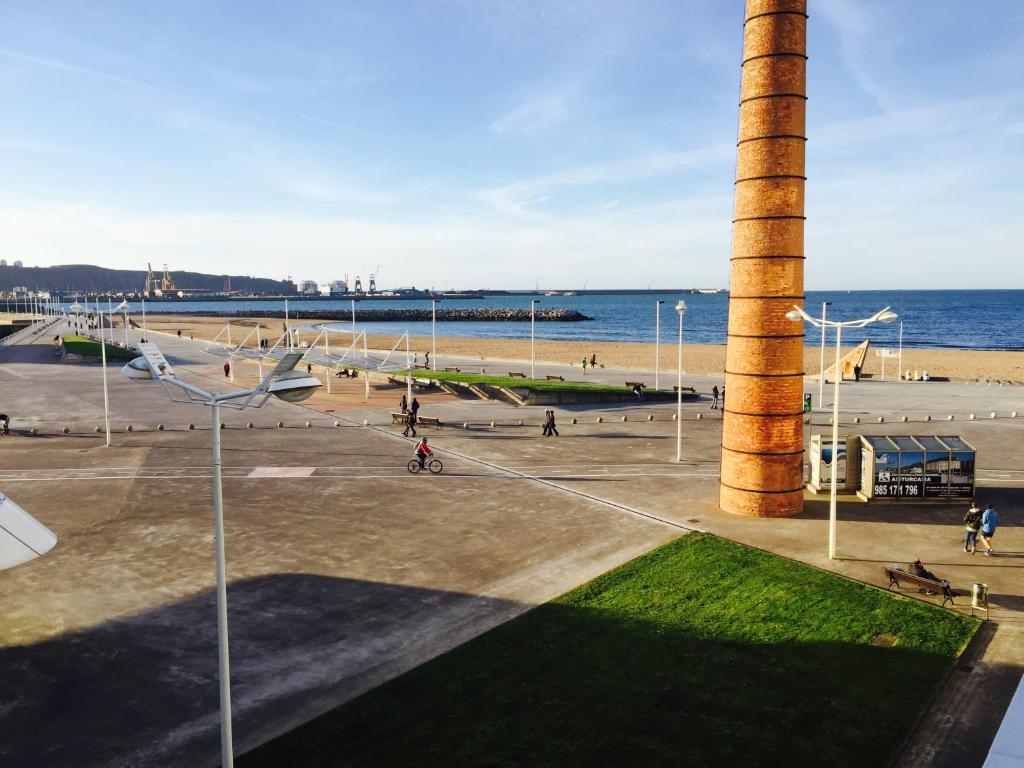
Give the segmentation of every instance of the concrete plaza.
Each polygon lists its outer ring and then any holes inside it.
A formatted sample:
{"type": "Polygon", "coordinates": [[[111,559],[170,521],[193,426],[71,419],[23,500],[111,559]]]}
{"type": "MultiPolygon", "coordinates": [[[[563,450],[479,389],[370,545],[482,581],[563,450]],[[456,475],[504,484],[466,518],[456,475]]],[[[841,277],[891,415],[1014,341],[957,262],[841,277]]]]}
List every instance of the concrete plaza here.
{"type": "MultiPolygon", "coordinates": [[[[978,447],[979,499],[994,501],[1004,515],[993,558],[962,553],[961,505],[911,506],[841,500],[837,561],[826,556],[827,498],[810,498],[804,515],[784,520],[752,520],[723,514],[716,505],[721,420],[708,400],[684,404],[683,463],[675,463],[674,403],[558,409],[559,438],[540,437],[541,409],[420,394],[424,415],[439,416],[449,427],[424,430],[446,464],[442,476],[412,476],[404,469],[413,447],[389,421],[403,389],[376,385],[365,401],[362,380],[337,379],[303,406],[271,401],[261,411],[224,412],[225,499],[236,751],[241,752],[688,529],[701,529],[884,587],[881,566],[919,559],[962,590],[981,580],[992,587],[992,619],[932,708],[927,739],[910,743],[903,765],[979,765],[1019,676],[1024,645],[1023,419],[1024,388],[868,381],[844,385],[842,433],[959,434],[978,447]]],[[[43,559],[0,574],[3,620],[0,624],[0,722],[4,765],[215,765],[219,748],[208,411],[169,402],[161,387],[109,374],[115,444],[108,449],[95,429],[104,420],[99,367],[61,364],[46,340],[0,350],[0,409],[12,415],[15,435],[0,440],[0,488],[59,535],[61,543],[43,559]]],[[[233,385],[200,343],[153,335],[183,377],[218,392],[253,384],[257,366],[236,361],[233,385]]],[[[615,382],[636,372],[598,370],[586,380],[615,382]]],[[[687,376],[684,384],[708,392],[715,379],[687,376]]],[[[565,367],[538,365],[538,374],[580,375],[565,367]]],[[[816,414],[815,432],[826,430],[827,414],[816,414]]]]}

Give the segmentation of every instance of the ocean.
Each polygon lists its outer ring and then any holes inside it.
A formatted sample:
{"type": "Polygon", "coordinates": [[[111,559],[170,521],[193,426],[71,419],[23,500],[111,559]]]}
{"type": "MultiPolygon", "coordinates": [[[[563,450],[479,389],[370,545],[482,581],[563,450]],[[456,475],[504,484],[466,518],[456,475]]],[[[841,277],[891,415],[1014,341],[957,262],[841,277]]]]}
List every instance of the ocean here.
{"type": "MultiPolygon", "coordinates": [[[[844,329],[843,345],[869,338],[874,346],[896,347],[899,338],[900,320],[903,324],[903,342],[905,347],[1024,350],[1024,290],[944,290],[940,291],[889,291],[807,292],[806,305],[809,314],[820,316],[822,301],[829,301],[827,319],[853,320],[868,317],[888,305],[900,318],[890,325],[874,325],[862,330],[844,329]]],[[[653,342],[655,338],[655,302],[661,299],[661,339],[670,344],[678,336],[677,300],[685,300],[684,338],[687,343],[724,344],[726,336],[728,294],[665,293],[559,296],[539,296],[542,307],[575,309],[594,319],[586,322],[536,322],[536,337],[543,339],[624,342],[653,342]]],[[[248,311],[283,311],[283,302],[233,300],[229,301],[147,301],[147,312],[176,312],[221,311],[244,314],[248,311]]],[[[529,338],[530,322],[437,322],[438,336],[529,338]]],[[[440,307],[527,307],[536,296],[518,295],[438,301],[440,307]]],[[[374,322],[357,325],[371,333],[399,333],[407,329],[414,335],[430,336],[430,322],[374,322]]],[[[337,311],[340,318],[347,317],[351,307],[348,300],[289,301],[291,310],[322,309],[337,311]]],[[[430,301],[419,300],[357,301],[357,308],[430,308],[430,301]]],[[[820,330],[807,328],[806,344],[812,347],[820,342],[820,330]]],[[[137,318],[142,306],[134,302],[130,311],[137,318]]],[[[347,330],[350,324],[342,322],[338,327],[347,330]]]]}

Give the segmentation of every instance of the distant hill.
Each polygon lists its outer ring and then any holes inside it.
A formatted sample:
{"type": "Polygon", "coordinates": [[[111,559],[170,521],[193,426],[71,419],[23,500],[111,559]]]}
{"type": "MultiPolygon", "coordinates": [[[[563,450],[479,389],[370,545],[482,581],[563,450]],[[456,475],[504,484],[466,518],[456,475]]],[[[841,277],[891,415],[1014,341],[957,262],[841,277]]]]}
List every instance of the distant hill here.
{"type": "MultiPolygon", "coordinates": [[[[58,292],[112,292],[139,293],[143,290],[147,272],[140,270],[123,270],[109,269],[92,265],[60,265],[51,267],[26,267],[0,266],[0,290],[9,290],[16,286],[24,286],[31,290],[58,292]]],[[[285,294],[294,292],[294,287],[289,282],[246,276],[230,275],[231,290],[257,294],[285,294]]],[[[213,292],[223,291],[228,276],[181,271],[172,271],[171,276],[178,288],[203,290],[213,292]]],[[[162,272],[156,271],[158,280],[162,272]]]]}

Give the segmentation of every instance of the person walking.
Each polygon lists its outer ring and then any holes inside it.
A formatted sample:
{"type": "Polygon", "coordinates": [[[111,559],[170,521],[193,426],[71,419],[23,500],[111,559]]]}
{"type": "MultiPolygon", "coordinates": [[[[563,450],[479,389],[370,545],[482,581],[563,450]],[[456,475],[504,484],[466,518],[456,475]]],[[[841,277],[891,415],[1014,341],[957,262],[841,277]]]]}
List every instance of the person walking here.
{"type": "Polygon", "coordinates": [[[588,362],[586,357],[585,357],[581,359],[582,371],[585,376],[586,372],[588,362]]]}
{"type": "Polygon", "coordinates": [[[226,361],[223,366],[224,376],[229,378],[231,369],[230,362],[226,361]]]}
{"type": "Polygon", "coordinates": [[[424,366],[429,369],[430,365],[430,353],[428,350],[424,355],[424,366]]]}
{"type": "Polygon", "coordinates": [[[853,369],[855,380],[857,382],[859,382],[861,377],[861,365],[855,365],[853,369]]]}
{"type": "Polygon", "coordinates": [[[717,385],[714,385],[712,391],[712,400],[711,409],[717,409],[718,407],[720,394],[717,385]]]}
{"type": "Polygon", "coordinates": [[[177,331],[177,338],[180,339],[182,335],[182,332],[179,328],[177,331]]]}
{"type": "Polygon", "coordinates": [[[548,409],[548,435],[560,436],[556,427],[556,420],[555,413],[553,409],[548,409]]]}
{"type": "Polygon", "coordinates": [[[405,436],[409,436],[416,437],[417,433],[415,427],[418,417],[418,411],[420,407],[418,400],[414,396],[409,410],[405,429],[402,434],[405,436]]]}
{"type": "Polygon", "coordinates": [[[592,369],[596,368],[597,367],[596,356],[596,352],[591,355],[590,361],[590,365],[592,369]]]}
{"type": "Polygon", "coordinates": [[[400,399],[399,406],[402,414],[408,413],[408,402],[406,394],[403,394],[400,399]]]}
{"type": "Polygon", "coordinates": [[[545,437],[549,436],[550,434],[551,412],[549,408],[544,411],[544,418],[542,424],[542,436],[545,437]]]}
{"type": "Polygon", "coordinates": [[[964,551],[974,554],[977,546],[977,538],[982,522],[982,513],[976,503],[972,502],[970,508],[965,514],[963,520],[965,528],[964,551]]]}
{"type": "Polygon", "coordinates": [[[986,548],[985,555],[990,556],[994,554],[992,547],[992,540],[998,527],[999,521],[999,514],[990,502],[986,507],[982,514],[980,534],[982,541],[986,548]]]}

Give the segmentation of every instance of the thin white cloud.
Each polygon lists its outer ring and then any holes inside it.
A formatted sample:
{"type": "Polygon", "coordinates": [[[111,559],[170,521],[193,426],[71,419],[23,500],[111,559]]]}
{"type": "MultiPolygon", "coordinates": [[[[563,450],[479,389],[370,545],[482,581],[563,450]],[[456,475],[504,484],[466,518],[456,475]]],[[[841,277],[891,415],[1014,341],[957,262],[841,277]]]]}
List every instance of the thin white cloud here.
{"type": "Polygon", "coordinates": [[[570,88],[558,88],[533,95],[493,121],[489,127],[491,131],[500,134],[520,134],[532,137],[563,123],[569,118],[570,112],[568,102],[570,95],[570,88]]]}
{"type": "Polygon", "coordinates": [[[0,55],[24,63],[31,65],[128,86],[171,95],[173,92],[160,86],[140,80],[106,72],[60,60],[36,55],[0,46],[0,55]]]}
{"type": "Polygon", "coordinates": [[[860,0],[820,0],[813,11],[819,14],[834,27],[839,37],[839,52],[844,65],[863,92],[875,99],[878,106],[884,109],[894,104],[890,89],[877,77],[871,63],[877,59],[882,48],[879,26],[873,12],[860,0]]]}

